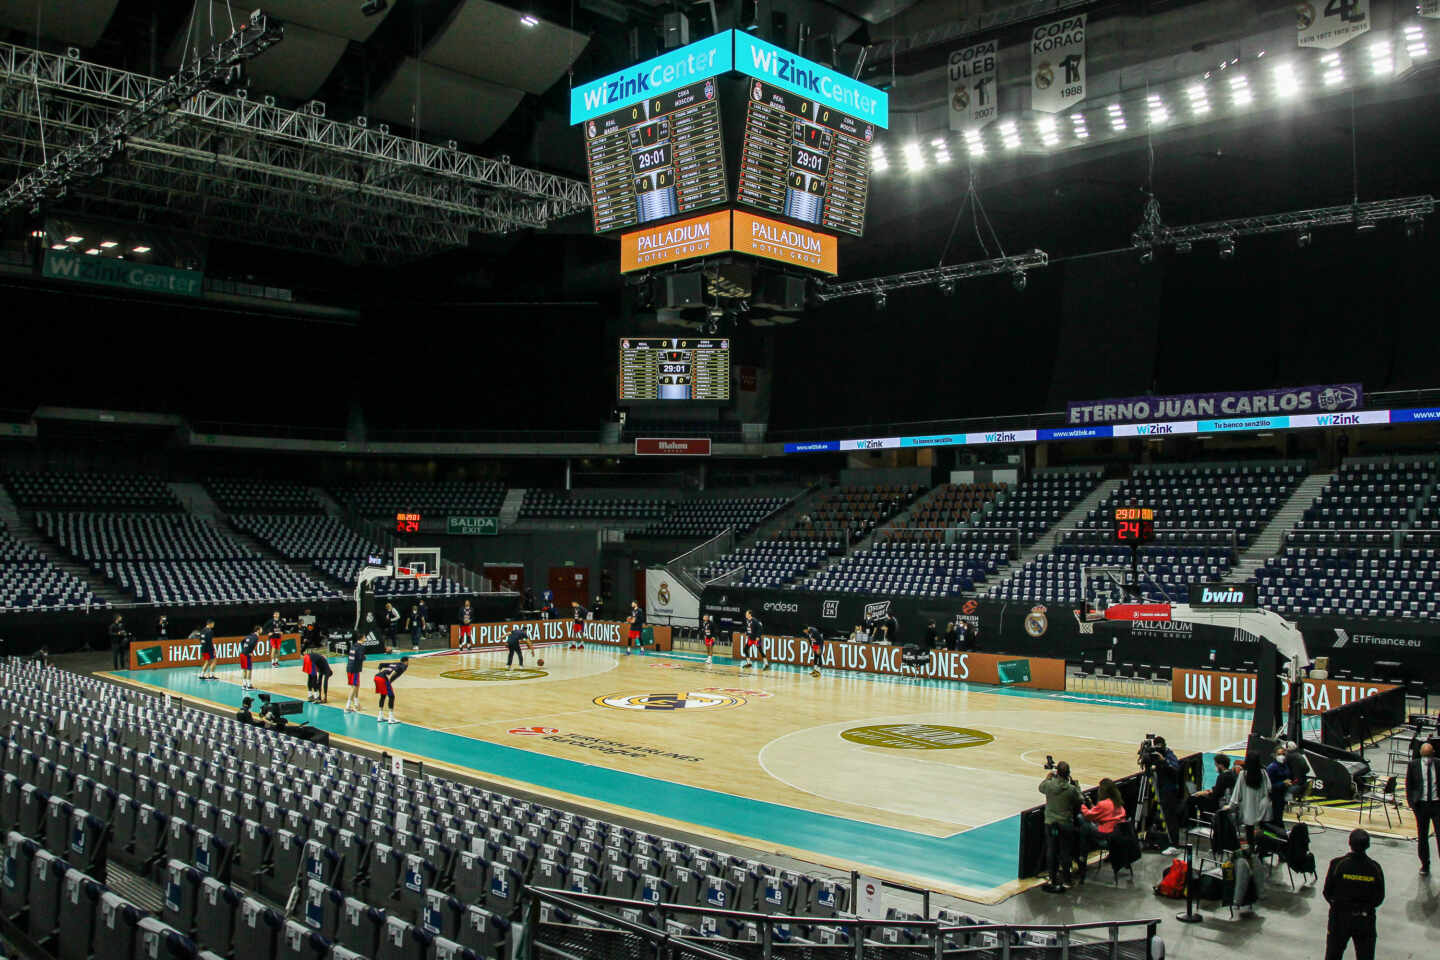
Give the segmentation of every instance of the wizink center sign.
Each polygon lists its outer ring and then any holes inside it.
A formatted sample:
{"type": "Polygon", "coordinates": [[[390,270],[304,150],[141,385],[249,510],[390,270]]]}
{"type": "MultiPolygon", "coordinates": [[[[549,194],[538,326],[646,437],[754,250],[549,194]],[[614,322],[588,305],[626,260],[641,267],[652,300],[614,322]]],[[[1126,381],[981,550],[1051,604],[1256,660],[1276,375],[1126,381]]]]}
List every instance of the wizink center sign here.
{"type": "Polygon", "coordinates": [[[43,263],[43,277],[148,292],[194,297],[203,296],[203,273],[136,263],[124,260],[52,250],[46,252],[43,263]]]}
{"type": "Polygon", "coordinates": [[[737,71],[883,128],[888,126],[888,94],[741,31],[727,30],[604,77],[576,86],[571,90],[571,124],[577,124],[702,80],[737,71]]]}

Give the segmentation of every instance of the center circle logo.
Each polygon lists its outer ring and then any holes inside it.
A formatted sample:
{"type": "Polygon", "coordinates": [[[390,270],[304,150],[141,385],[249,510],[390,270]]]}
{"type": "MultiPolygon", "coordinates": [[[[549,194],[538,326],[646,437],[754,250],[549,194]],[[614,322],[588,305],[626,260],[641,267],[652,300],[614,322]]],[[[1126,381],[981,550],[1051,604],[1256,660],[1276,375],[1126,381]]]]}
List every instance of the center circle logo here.
{"type": "Polygon", "coordinates": [[[665,711],[725,708],[740,706],[747,702],[744,697],[708,691],[692,691],[672,693],[615,694],[594,698],[593,702],[598,705],[618,709],[648,711],[665,711]]]}
{"type": "Polygon", "coordinates": [[[536,669],[523,668],[511,670],[506,670],[502,668],[476,668],[474,669],[462,669],[443,672],[440,677],[444,678],[469,681],[503,681],[536,679],[548,676],[548,671],[536,669]]]}
{"type": "Polygon", "coordinates": [[[842,731],[841,736],[844,740],[861,745],[904,750],[932,750],[955,749],[985,745],[994,741],[993,735],[979,730],[931,724],[882,724],[857,727],[842,731]]]}

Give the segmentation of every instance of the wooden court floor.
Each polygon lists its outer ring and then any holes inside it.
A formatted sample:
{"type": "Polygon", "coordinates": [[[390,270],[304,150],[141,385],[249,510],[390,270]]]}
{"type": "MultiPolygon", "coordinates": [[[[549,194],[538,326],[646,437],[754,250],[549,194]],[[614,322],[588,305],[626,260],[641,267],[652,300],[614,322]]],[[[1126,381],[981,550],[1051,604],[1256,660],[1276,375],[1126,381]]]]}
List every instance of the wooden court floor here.
{"type": "MultiPolygon", "coordinates": [[[[537,794],[598,799],[602,805],[684,825],[692,832],[798,854],[837,866],[867,866],[879,875],[911,877],[970,892],[1014,877],[1013,856],[1000,868],[942,871],[877,861],[885,855],[910,860],[928,838],[952,851],[995,851],[980,841],[982,832],[1037,804],[1047,755],[1068,762],[1083,787],[1135,772],[1136,745],[1147,731],[1163,734],[1178,754],[1214,750],[1245,738],[1249,717],[1221,709],[835,672],[812,678],[807,670],[781,666],[760,672],[718,658],[713,666],[690,654],[624,656],[615,648],[593,647],[580,651],[543,647],[544,667],[527,651],[525,670],[506,671],[503,651],[416,657],[396,687],[398,725],[377,723],[373,657],[361,684],[363,713],[346,715],[343,663],[336,661],[328,707],[306,707],[306,718],[336,734],[525,785],[537,794]],[[955,844],[969,830],[975,843],[955,844]]],[[[238,672],[221,667],[222,682],[196,685],[191,670],[135,672],[125,678],[224,703],[239,700],[238,672]]],[[[258,689],[303,700],[307,692],[299,665],[255,669],[258,689]]]]}

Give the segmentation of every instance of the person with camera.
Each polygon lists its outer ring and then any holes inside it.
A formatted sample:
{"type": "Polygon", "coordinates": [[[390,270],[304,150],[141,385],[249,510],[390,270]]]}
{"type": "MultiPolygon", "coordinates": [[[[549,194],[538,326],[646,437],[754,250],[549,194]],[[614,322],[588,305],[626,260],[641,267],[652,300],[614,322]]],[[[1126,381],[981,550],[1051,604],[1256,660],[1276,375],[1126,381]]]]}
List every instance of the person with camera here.
{"type": "Polygon", "coordinates": [[[1063,893],[1070,882],[1070,876],[1075,820],[1081,809],[1081,794],[1077,783],[1072,779],[1069,764],[1061,760],[1039,785],[1038,789],[1045,797],[1044,823],[1048,872],[1048,881],[1043,888],[1047,893],[1063,893]]]}
{"type": "Polygon", "coordinates": [[[128,660],[129,634],[124,625],[123,616],[117,612],[108,628],[107,632],[112,652],[113,668],[118,670],[128,668],[128,660]]]}
{"type": "Polygon", "coordinates": [[[1157,798],[1165,823],[1167,835],[1172,853],[1179,842],[1179,832],[1183,803],[1185,798],[1181,783],[1181,773],[1179,759],[1161,735],[1147,735],[1140,748],[1137,758],[1138,765],[1149,770],[1153,778],[1157,798]]]}

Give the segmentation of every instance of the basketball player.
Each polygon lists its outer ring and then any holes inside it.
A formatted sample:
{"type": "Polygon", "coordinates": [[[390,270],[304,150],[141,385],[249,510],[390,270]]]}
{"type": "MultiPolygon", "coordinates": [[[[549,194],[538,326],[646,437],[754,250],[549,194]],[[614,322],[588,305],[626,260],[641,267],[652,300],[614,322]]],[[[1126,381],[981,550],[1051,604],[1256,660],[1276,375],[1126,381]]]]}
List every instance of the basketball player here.
{"type": "Polygon", "coordinates": [[[213,618],[206,620],[204,627],[200,630],[200,653],[202,665],[199,680],[212,680],[216,679],[214,672],[216,664],[216,652],[214,642],[214,626],[215,622],[213,618]]]}
{"type": "Polygon", "coordinates": [[[824,639],[820,630],[812,625],[806,627],[803,632],[809,641],[811,653],[812,676],[817,677],[821,676],[820,666],[823,661],[824,649],[824,639]]]}
{"type": "Polygon", "coordinates": [[[333,669],[323,651],[312,651],[311,658],[316,695],[316,703],[328,703],[328,684],[333,673],[333,669]]]}
{"type": "Polygon", "coordinates": [[[424,616],[418,604],[413,604],[406,625],[411,632],[412,650],[419,650],[424,627],[424,616]]]}
{"type": "Polygon", "coordinates": [[[542,600],[541,619],[549,620],[554,618],[555,612],[554,595],[553,590],[546,588],[542,593],[542,600]]]}
{"type": "Polygon", "coordinates": [[[242,639],[239,657],[242,675],[242,689],[254,689],[252,678],[253,658],[260,641],[261,624],[256,624],[252,632],[242,639]]]}
{"type": "Polygon", "coordinates": [[[346,665],[347,683],[349,690],[345,708],[345,712],[358,712],[360,708],[359,689],[359,683],[365,660],[365,649],[359,642],[352,642],[348,649],[346,665]]]}
{"type": "Polygon", "coordinates": [[[279,667],[280,648],[283,632],[283,625],[279,610],[274,610],[268,624],[270,661],[272,667],[279,667]]]}
{"type": "Polygon", "coordinates": [[[307,696],[307,702],[314,702],[318,701],[317,684],[317,678],[310,651],[306,650],[302,652],[302,671],[306,676],[307,696]]]}
{"type": "Polygon", "coordinates": [[[381,664],[374,679],[375,689],[379,697],[379,712],[377,716],[377,722],[399,723],[394,714],[394,689],[393,685],[408,668],[409,657],[402,657],[398,663],[392,662],[381,664]],[[387,699],[389,707],[389,718],[384,716],[387,699]]]}
{"type": "Polygon", "coordinates": [[[645,620],[645,612],[637,601],[632,600],[630,615],[627,619],[629,625],[627,642],[625,652],[627,656],[631,654],[631,647],[638,644],[642,636],[642,632],[645,620]]]}
{"type": "Polygon", "coordinates": [[[466,599],[460,611],[459,649],[467,649],[474,646],[474,626],[472,622],[473,612],[470,600],[466,599]]]}
{"type": "Polygon", "coordinates": [[[528,636],[526,628],[521,625],[516,625],[506,637],[507,651],[507,658],[506,669],[510,670],[517,657],[521,667],[524,668],[523,654],[520,646],[523,641],[533,653],[534,647],[528,636]]]}
{"type": "Polygon", "coordinates": [[[576,601],[572,601],[572,620],[570,649],[584,649],[584,623],[590,612],[576,601]]]}
{"type": "Polygon", "coordinates": [[[706,650],[706,664],[713,664],[713,648],[717,638],[717,630],[711,616],[707,614],[702,617],[702,637],[706,650]]]}
{"type": "Polygon", "coordinates": [[[768,670],[771,666],[768,658],[764,655],[761,643],[761,639],[763,635],[763,623],[756,618],[751,610],[746,610],[745,614],[744,637],[742,644],[742,653],[743,657],[741,669],[748,665],[752,665],[755,661],[761,659],[765,661],[763,669],[768,670]]]}
{"type": "Polygon", "coordinates": [[[388,601],[383,612],[386,643],[384,647],[388,650],[394,649],[396,637],[401,618],[399,611],[388,601]]]}

